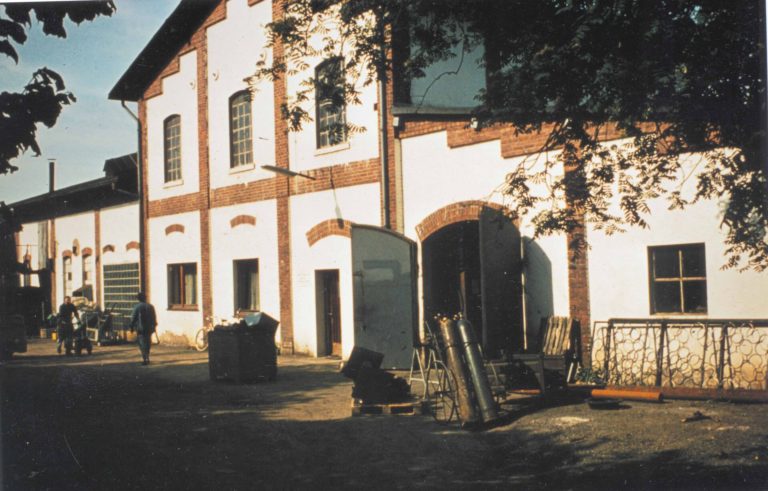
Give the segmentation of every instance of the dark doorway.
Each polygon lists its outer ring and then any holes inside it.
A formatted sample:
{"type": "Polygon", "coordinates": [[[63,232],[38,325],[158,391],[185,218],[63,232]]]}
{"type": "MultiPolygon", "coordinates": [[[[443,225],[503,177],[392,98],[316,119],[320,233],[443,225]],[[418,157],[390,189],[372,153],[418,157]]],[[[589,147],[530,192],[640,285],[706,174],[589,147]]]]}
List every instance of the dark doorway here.
{"type": "Polygon", "coordinates": [[[478,220],[453,223],[439,230],[423,241],[422,250],[425,319],[433,324],[436,314],[452,316],[461,313],[472,323],[487,355],[496,357],[503,351],[519,351],[523,349],[521,266],[520,253],[520,236],[517,227],[501,212],[487,207],[478,220]]]}
{"type": "Polygon", "coordinates": [[[316,281],[318,308],[318,327],[320,331],[320,336],[324,343],[324,355],[341,356],[342,352],[341,337],[340,307],[339,292],[339,270],[320,270],[316,272],[316,281]]]}

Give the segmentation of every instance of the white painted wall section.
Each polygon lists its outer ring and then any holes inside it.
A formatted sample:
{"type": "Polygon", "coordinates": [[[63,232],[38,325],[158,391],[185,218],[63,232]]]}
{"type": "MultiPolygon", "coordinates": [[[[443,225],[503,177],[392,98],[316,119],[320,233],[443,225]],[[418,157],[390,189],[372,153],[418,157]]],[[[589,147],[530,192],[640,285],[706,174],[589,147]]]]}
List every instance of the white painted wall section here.
{"type": "Polygon", "coordinates": [[[158,332],[161,337],[166,332],[179,336],[186,336],[191,343],[197,330],[203,325],[202,310],[202,273],[200,251],[200,235],[199,212],[186,213],[149,219],[149,241],[151,248],[149,271],[150,285],[150,301],[155,306],[158,318],[158,332]],[[190,311],[168,310],[167,265],[181,263],[197,263],[197,310],[190,311]],[[173,224],[180,224],[185,228],[183,233],[176,232],[166,235],[165,228],[173,224]]]}
{"type": "Polygon", "coordinates": [[[76,255],[73,254],[71,262],[72,280],[72,287],[73,291],[83,286],[82,275],[83,268],[82,251],[86,247],[95,249],[95,224],[93,212],[89,212],[56,219],[56,286],[56,298],[59,303],[63,300],[64,295],[63,288],[63,261],[62,252],[66,250],[72,251],[74,242],[79,242],[79,247],[76,255]]]}
{"type": "Polygon", "coordinates": [[[102,254],[102,265],[110,264],[133,263],[139,262],[139,249],[129,249],[125,248],[130,242],[139,241],[139,222],[138,203],[107,208],[101,211],[101,248],[109,244],[114,245],[116,251],[102,254]]]}
{"type": "Polygon", "coordinates": [[[316,301],[315,271],[338,269],[342,340],[342,357],[348,357],[354,345],[354,324],[352,298],[351,246],[349,238],[340,236],[328,236],[310,247],[305,234],[317,224],[329,219],[343,218],[354,223],[380,225],[380,188],[377,183],[339,189],[335,192],[327,191],[291,197],[291,244],[293,283],[293,314],[295,351],[314,355],[318,353],[318,334],[316,301]],[[339,215],[335,212],[338,203],[339,215]]]}
{"type": "Polygon", "coordinates": [[[247,0],[229,0],[227,4],[227,18],[207,29],[208,54],[208,98],[210,163],[211,171],[211,187],[216,188],[264,178],[274,177],[272,173],[260,169],[261,165],[275,165],[274,89],[272,81],[265,80],[255,86],[256,90],[251,94],[252,100],[251,112],[252,120],[253,165],[230,169],[230,127],[229,104],[230,97],[240,91],[248,89],[246,79],[255,73],[257,61],[263,56],[271,61],[271,49],[266,49],[265,25],[271,21],[271,2],[265,1],[249,7],[247,0]]]}
{"type": "Polygon", "coordinates": [[[196,192],[199,188],[199,164],[197,100],[197,52],[193,51],[180,57],[179,72],[164,78],[162,82],[163,94],[147,100],[147,120],[148,196],[151,201],[196,192]],[[182,180],[166,184],[164,173],[164,120],[175,113],[181,116],[181,146],[182,180]]]}

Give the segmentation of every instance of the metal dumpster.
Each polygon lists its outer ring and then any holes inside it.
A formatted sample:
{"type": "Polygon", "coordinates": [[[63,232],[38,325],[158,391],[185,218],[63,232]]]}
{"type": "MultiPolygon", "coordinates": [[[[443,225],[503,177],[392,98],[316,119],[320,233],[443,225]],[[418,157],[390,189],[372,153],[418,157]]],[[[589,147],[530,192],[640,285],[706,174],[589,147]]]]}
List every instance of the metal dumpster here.
{"type": "Polygon", "coordinates": [[[215,327],[209,336],[209,369],[211,381],[232,381],[239,383],[256,381],[260,379],[274,380],[277,373],[277,349],[275,344],[274,337],[279,322],[262,312],[247,315],[240,323],[232,325],[215,327]]]}

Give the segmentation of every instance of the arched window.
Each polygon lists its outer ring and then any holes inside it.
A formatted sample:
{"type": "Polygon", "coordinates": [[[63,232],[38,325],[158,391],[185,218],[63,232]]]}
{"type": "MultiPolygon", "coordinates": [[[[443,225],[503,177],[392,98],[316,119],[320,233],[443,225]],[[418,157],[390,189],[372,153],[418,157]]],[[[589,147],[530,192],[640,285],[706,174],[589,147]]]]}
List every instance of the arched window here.
{"type": "Polygon", "coordinates": [[[82,261],[82,283],[84,286],[93,284],[93,264],[92,255],[88,254],[83,254],[82,261]]]}
{"type": "Polygon", "coordinates": [[[346,108],[344,94],[344,85],[343,62],[341,58],[331,58],[318,65],[315,70],[316,123],[317,133],[317,148],[324,148],[342,143],[347,140],[346,121],[346,108]]]}
{"type": "Polygon", "coordinates": [[[63,259],[62,270],[63,288],[64,296],[72,296],[73,286],[72,260],[71,256],[66,256],[61,259],[63,259]]]}
{"type": "Polygon", "coordinates": [[[179,115],[172,115],[164,120],[164,161],[165,183],[181,180],[182,176],[181,169],[181,135],[180,133],[181,119],[179,115]]]}
{"type": "Polygon", "coordinates": [[[249,91],[242,91],[233,95],[229,101],[230,129],[230,167],[232,168],[253,163],[252,136],[251,99],[249,91]]]}

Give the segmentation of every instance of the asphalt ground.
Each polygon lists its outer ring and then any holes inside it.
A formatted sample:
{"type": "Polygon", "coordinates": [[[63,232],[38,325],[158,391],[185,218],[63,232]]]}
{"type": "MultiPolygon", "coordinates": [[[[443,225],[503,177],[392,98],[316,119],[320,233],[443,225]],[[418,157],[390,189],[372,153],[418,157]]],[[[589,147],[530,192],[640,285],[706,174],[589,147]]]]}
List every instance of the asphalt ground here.
{"type": "Polygon", "coordinates": [[[503,406],[506,416],[497,426],[480,432],[436,424],[429,415],[350,417],[351,382],[338,374],[338,360],[281,356],[276,380],[241,385],[210,381],[206,353],[170,346],[154,346],[151,366],[142,366],[136,345],[96,347],[91,356],[67,357],[57,355],[52,340],[31,340],[28,352],[0,365],[2,490],[66,489],[91,490],[151,489],[416,489],[768,489],[768,411],[765,405],[694,401],[668,401],[661,404],[624,403],[618,411],[594,411],[576,394],[550,398],[522,398],[503,406]],[[684,422],[698,411],[703,417],[684,422]]]}

